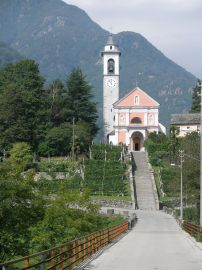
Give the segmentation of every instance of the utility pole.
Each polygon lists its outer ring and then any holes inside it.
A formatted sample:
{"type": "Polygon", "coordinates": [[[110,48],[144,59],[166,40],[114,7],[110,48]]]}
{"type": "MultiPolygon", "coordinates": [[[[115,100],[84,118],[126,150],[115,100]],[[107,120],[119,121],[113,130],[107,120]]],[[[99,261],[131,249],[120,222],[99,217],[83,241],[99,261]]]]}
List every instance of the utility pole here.
{"type": "Polygon", "coordinates": [[[200,126],[200,226],[202,226],[202,83],[201,80],[199,84],[200,90],[201,103],[200,101],[201,108],[200,113],[201,111],[200,121],[201,119],[200,126]]]}
{"type": "Polygon", "coordinates": [[[180,201],[181,199],[180,208],[180,219],[182,223],[183,220],[183,172],[182,174],[183,170],[184,154],[184,150],[179,150],[180,164],[180,172],[181,176],[180,189],[180,201]]]}

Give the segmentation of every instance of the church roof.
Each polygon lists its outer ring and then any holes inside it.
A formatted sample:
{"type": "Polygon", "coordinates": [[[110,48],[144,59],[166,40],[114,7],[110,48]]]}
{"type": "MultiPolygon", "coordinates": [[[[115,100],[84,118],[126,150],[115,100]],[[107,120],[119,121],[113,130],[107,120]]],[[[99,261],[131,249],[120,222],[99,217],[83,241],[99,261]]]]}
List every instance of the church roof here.
{"type": "Polygon", "coordinates": [[[150,96],[148,94],[138,87],[137,87],[131,91],[125,96],[113,104],[114,108],[125,107],[159,107],[160,104],[156,101],[150,96]],[[134,100],[137,95],[138,99],[138,103],[136,105],[134,100]]]}
{"type": "Polygon", "coordinates": [[[198,113],[191,113],[189,114],[172,114],[171,117],[171,124],[174,125],[189,125],[200,124],[200,114],[198,113]]]}

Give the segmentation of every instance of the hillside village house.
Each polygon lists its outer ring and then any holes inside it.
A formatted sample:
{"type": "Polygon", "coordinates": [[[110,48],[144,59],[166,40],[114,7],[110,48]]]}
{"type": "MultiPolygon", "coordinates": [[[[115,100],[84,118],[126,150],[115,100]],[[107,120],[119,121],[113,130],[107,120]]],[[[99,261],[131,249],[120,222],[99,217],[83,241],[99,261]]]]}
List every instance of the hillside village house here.
{"type": "Polygon", "coordinates": [[[191,113],[189,114],[172,114],[171,117],[171,124],[172,126],[176,126],[177,129],[178,127],[179,132],[178,136],[181,137],[183,137],[192,132],[200,132],[200,122],[201,122],[199,113],[191,113]]]}
{"type": "Polygon", "coordinates": [[[105,139],[110,143],[117,145],[121,143],[126,145],[130,151],[140,151],[144,150],[144,142],[147,137],[149,132],[159,132],[166,133],[165,127],[159,123],[159,103],[156,101],[144,91],[138,87],[134,89],[121,99],[119,99],[119,86],[120,72],[119,65],[121,53],[117,45],[115,45],[111,36],[110,36],[107,43],[104,48],[103,52],[101,53],[103,58],[103,108],[104,130],[105,139]]]}

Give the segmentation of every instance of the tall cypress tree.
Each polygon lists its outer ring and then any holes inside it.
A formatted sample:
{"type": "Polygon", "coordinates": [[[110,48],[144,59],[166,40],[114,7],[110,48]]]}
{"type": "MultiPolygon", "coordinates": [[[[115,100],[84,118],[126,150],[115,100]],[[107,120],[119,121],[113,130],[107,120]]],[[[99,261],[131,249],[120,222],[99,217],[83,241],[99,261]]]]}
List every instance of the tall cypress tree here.
{"type": "Polygon", "coordinates": [[[72,122],[73,117],[75,121],[75,123],[80,122],[86,122],[90,128],[92,138],[97,134],[98,128],[96,123],[98,116],[97,117],[96,103],[92,101],[92,92],[91,94],[92,87],[87,81],[80,68],[75,68],[68,77],[66,84],[67,90],[67,109],[66,113],[68,122],[72,122]]]}
{"type": "Polygon", "coordinates": [[[198,80],[196,85],[193,89],[192,96],[192,104],[191,108],[190,113],[196,113],[200,112],[201,108],[200,107],[201,100],[200,95],[201,88],[200,90],[200,80],[198,80]]]}

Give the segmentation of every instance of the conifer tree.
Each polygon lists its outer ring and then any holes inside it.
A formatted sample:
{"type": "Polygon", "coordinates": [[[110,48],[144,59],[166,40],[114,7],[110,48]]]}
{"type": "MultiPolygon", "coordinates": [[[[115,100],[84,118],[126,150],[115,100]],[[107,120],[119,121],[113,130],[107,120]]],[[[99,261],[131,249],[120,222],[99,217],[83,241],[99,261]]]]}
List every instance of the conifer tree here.
{"type": "Polygon", "coordinates": [[[96,134],[98,130],[97,124],[96,123],[98,116],[97,117],[96,103],[92,101],[92,96],[93,98],[91,91],[92,87],[91,86],[87,81],[81,70],[82,69],[76,68],[78,69],[73,69],[67,80],[66,86],[67,88],[67,121],[72,122],[73,117],[75,121],[75,123],[80,122],[85,122],[89,125],[90,129],[91,137],[93,138],[96,134]]]}
{"type": "Polygon", "coordinates": [[[201,100],[200,95],[200,80],[198,80],[196,85],[193,89],[192,96],[192,104],[191,108],[190,113],[196,113],[200,112],[201,108],[200,107],[201,100]]]}

